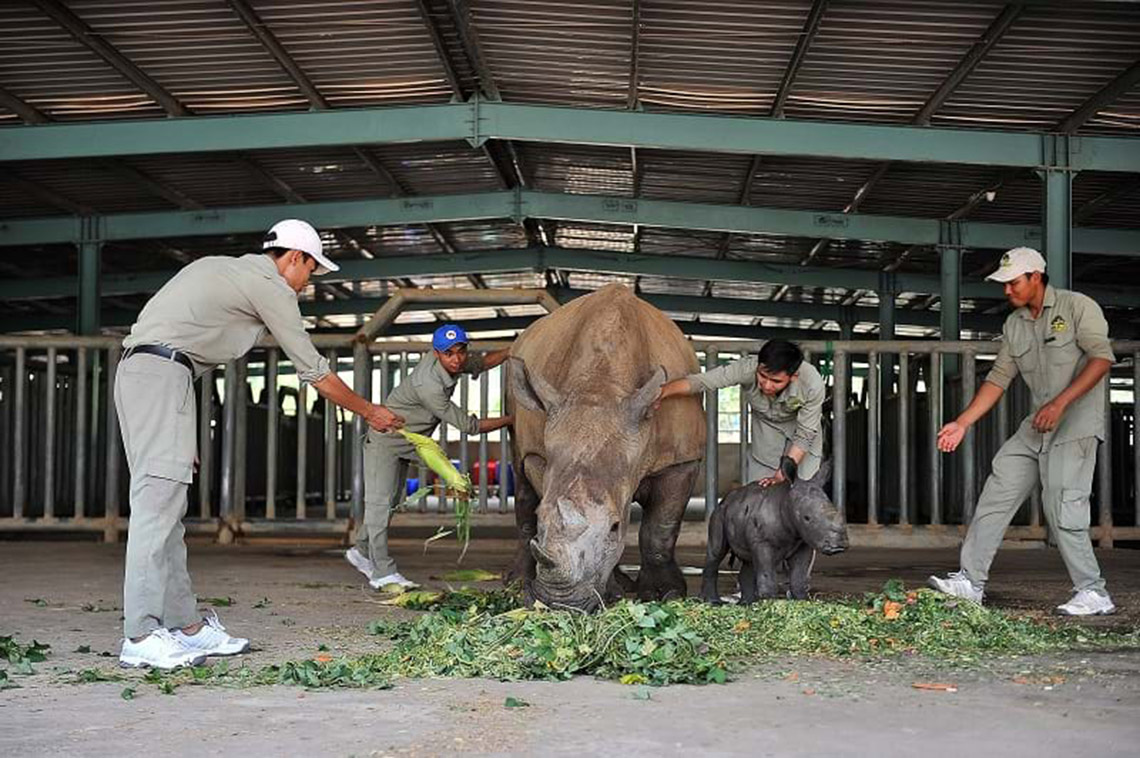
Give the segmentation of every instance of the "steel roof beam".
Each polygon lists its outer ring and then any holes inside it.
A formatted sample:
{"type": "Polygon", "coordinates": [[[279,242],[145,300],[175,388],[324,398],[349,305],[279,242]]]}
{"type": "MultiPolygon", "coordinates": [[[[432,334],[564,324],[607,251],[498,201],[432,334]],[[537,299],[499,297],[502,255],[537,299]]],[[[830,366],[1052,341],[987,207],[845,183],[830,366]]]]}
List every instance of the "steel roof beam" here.
{"type": "Polygon", "coordinates": [[[828,0],[815,0],[805,20],[804,25],[783,76],[772,105],[769,116],[776,118],[782,118],[786,102],[811,45],[817,35],[823,17],[828,5],[828,0]]]}
{"type": "Polygon", "coordinates": [[[1022,3],[1011,3],[1006,6],[976,42],[972,46],[926,102],[915,116],[912,123],[921,126],[929,125],[934,114],[941,107],[954,91],[975,69],[1015,22],[1023,10],[1022,3]]]}
{"type": "MultiPolygon", "coordinates": [[[[400,226],[482,220],[550,219],[594,223],[813,238],[871,240],[917,245],[939,245],[952,229],[956,246],[999,249],[1041,241],[1041,227],[1034,226],[942,221],[932,219],[825,212],[541,192],[520,190],[466,194],[222,208],[202,210],[115,214],[100,216],[98,240],[107,241],[251,233],[259,233],[284,217],[303,217],[319,228],[335,229],[369,226],[400,226]]],[[[77,242],[80,227],[76,217],[25,219],[0,219],[0,247],[6,246],[77,242]]],[[[1140,256],[1140,230],[1077,227],[1073,231],[1073,248],[1079,252],[1130,257],[1140,256]]]]}
{"type": "Polygon", "coordinates": [[[314,109],[327,109],[330,105],[312,82],[246,0],[228,0],[229,4],[247,28],[258,40],[262,46],[286,72],[314,109]]]}
{"type": "Polygon", "coordinates": [[[93,209],[66,196],[38,182],[28,179],[14,170],[0,167],[0,181],[6,181],[22,191],[55,208],[77,216],[88,215],[95,213],[93,209]]]}
{"type": "Polygon", "coordinates": [[[1114,187],[1104,192],[1085,203],[1079,209],[1075,211],[1073,219],[1074,223],[1082,223],[1089,218],[1106,207],[1140,190],[1140,177],[1133,177],[1119,183],[1114,187]]]}
{"type": "MultiPolygon", "coordinates": [[[[31,125],[0,129],[0,161],[52,159],[365,145],[467,140],[479,144],[488,139],[617,146],[701,152],[802,156],[839,159],[884,160],[1037,168],[1045,166],[1044,156],[1052,153],[1056,135],[974,129],[880,125],[563,107],[493,102],[480,99],[462,103],[174,119],[31,125]]],[[[1140,173],[1140,152],[1137,138],[1083,136],[1069,156],[1068,169],[1140,173]]]]}
{"type": "Polygon", "coordinates": [[[1137,61],[1092,96],[1059,123],[1057,127],[1058,131],[1064,134],[1070,134],[1078,130],[1083,126],[1101,110],[1115,101],[1124,94],[1140,83],[1140,61],[1137,61]]]}
{"type": "Polygon", "coordinates": [[[18,97],[5,88],[0,88],[0,105],[13,112],[28,124],[39,124],[48,123],[51,119],[38,109],[18,97]]]}
{"type": "MultiPolygon", "coordinates": [[[[929,126],[933,115],[953,92],[983,60],[1020,15],[1023,7],[1019,4],[1008,4],[943,81],[910,122],[916,126],[929,126]]],[[[885,162],[879,166],[859,188],[843,213],[855,213],[891,168],[891,162],[885,162]]],[[[800,263],[807,265],[830,246],[828,240],[820,239],[800,263]]]]}
{"type": "Polygon", "coordinates": [[[167,114],[174,116],[188,116],[192,113],[169,92],[127,58],[59,0],[32,0],[40,9],[68,32],[79,42],[92,51],[159,104],[167,114]]]}
{"type": "MultiPolygon", "coordinates": [[[[669,276],[698,281],[733,281],[805,287],[842,287],[872,290],[878,287],[880,271],[867,269],[789,266],[747,261],[717,260],[701,256],[641,255],[589,249],[525,248],[488,250],[448,254],[394,256],[341,261],[341,270],[321,277],[328,283],[391,279],[409,276],[435,276],[566,269],[640,276],[669,276]]],[[[77,290],[74,276],[13,281],[0,280],[0,300],[72,297],[77,290]]],[[[104,295],[112,296],[156,292],[176,271],[105,275],[102,285],[104,295]]],[[[1100,287],[1078,288],[1105,306],[1140,307],[1140,294],[1135,287],[1100,287]]],[[[933,293],[941,291],[939,275],[896,273],[897,292],[933,293]]],[[[999,286],[981,281],[964,281],[960,292],[964,299],[1002,300],[999,286]]]]}

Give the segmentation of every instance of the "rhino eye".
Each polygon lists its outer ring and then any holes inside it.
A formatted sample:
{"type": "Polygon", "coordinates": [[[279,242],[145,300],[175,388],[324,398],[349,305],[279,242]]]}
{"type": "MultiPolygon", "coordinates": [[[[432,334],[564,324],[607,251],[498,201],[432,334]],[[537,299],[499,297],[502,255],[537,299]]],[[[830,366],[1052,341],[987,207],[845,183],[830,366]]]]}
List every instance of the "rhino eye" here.
{"type": "Polygon", "coordinates": [[[616,534],[619,530],[619,522],[615,522],[611,525],[610,532],[612,534],[616,534]]]}
{"type": "Polygon", "coordinates": [[[812,520],[811,519],[810,515],[804,515],[803,519],[804,519],[805,522],[809,522],[812,520]]]}

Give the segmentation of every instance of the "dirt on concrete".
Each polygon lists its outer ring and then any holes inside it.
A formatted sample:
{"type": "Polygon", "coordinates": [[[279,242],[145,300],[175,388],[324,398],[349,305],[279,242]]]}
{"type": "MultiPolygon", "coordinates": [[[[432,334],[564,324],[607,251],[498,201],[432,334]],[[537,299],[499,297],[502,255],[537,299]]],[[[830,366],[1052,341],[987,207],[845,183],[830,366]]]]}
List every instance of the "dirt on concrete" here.
{"type": "MultiPolygon", "coordinates": [[[[484,680],[400,680],[393,689],[313,691],[281,686],[238,689],[185,686],[166,696],[136,672],[118,672],[123,546],[61,542],[0,544],[0,634],[49,643],[52,655],[29,676],[12,676],[19,688],[0,691],[0,756],[181,754],[308,755],[582,754],[669,755],[963,755],[1136,755],[1140,749],[1140,651],[1126,650],[995,660],[975,669],[950,669],[912,658],[877,661],[787,659],[739,672],[728,686],[681,686],[644,690],[584,677],[567,682],[496,682],[484,680]],[[75,684],[77,672],[92,670],[126,677],[119,681],[75,684]],[[132,701],[119,697],[127,685],[136,688],[132,701]],[[952,685],[954,689],[918,689],[913,685],[952,685]],[[507,708],[508,696],[528,705],[507,708]]],[[[198,598],[233,602],[217,609],[230,632],[251,638],[256,649],[244,658],[251,667],[314,656],[323,644],[333,656],[374,652],[383,644],[366,632],[368,621],[415,615],[383,605],[337,550],[316,546],[194,545],[189,562],[198,598]]],[[[813,585],[821,596],[860,594],[896,577],[914,585],[957,566],[955,550],[858,550],[817,560],[813,585]]],[[[1057,552],[1047,549],[1009,549],[998,554],[986,601],[1001,608],[1046,610],[1069,598],[1069,583],[1057,552]]],[[[1119,550],[1098,553],[1119,613],[1115,617],[1067,622],[1103,626],[1140,625],[1140,552],[1119,550]]],[[[401,539],[392,544],[403,573],[430,586],[444,585],[431,578],[455,567],[455,546],[436,542],[424,553],[422,539],[401,539]]],[[[510,540],[475,539],[462,566],[500,570],[514,552],[510,540]]],[[[681,564],[699,568],[704,556],[696,550],[681,550],[681,564]]],[[[721,589],[729,592],[733,577],[725,575],[721,589]]],[[[637,564],[634,550],[624,562],[637,564]]]]}

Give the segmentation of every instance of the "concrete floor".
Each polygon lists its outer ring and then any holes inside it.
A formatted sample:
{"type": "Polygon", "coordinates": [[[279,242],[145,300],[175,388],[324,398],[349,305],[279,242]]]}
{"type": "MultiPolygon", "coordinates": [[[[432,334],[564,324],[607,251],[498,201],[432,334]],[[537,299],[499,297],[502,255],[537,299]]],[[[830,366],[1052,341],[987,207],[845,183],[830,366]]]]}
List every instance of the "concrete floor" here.
{"type": "MultiPolygon", "coordinates": [[[[124,683],[68,684],[77,670],[94,667],[113,672],[115,659],[97,655],[118,650],[122,546],[57,542],[0,542],[0,634],[51,643],[53,653],[32,677],[16,677],[22,688],[0,691],[0,755],[143,755],[162,754],[327,755],[559,754],[692,755],[956,755],[1136,755],[1140,750],[1140,651],[1115,651],[996,662],[977,671],[945,671],[915,660],[882,663],[787,660],[743,672],[727,686],[652,689],[650,701],[633,699],[633,688],[585,678],[563,683],[505,683],[480,680],[402,681],[391,691],[308,691],[284,687],[235,690],[183,687],[170,697],[141,682],[132,702],[118,697],[124,683]],[[913,682],[952,681],[956,693],[916,690],[913,682]],[[504,708],[508,695],[530,702],[528,708],[504,708]],[[71,652],[88,645],[92,653],[71,652]]],[[[314,655],[322,643],[334,654],[368,652],[378,644],[363,631],[369,620],[408,613],[381,606],[337,552],[321,548],[193,545],[190,564],[199,597],[233,597],[234,606],[220,611],[230,631],[253,638],[257,650],[246,657],[252,666],[314,655]]],[[[873,590],[894,576],[916,585],[929,573],[956,567],[954,550],[858,550],[817,561],[814,586],[824,596],[873,590]]],[[[1068,583],[1058,554],[1048,549],[1010,549],[999,554],[990,588],[991,604],[1012,609],[1047,609],[1068,598],[1068,583]]],[[[1100,556],[1121,615],[1084,624],[1140,625],[1140,552],[1117,550],[1100,556]]],[[[393,545],[403,571],[420,582],[455,565],[452,545],[434,544],[425,556],[421,539],[402,539],[393,545]]],[[[504,540],[476,539],[463,566],[499,570],[513,547],[504,540]]],[[[699,551],[683,550],[682,563],[700,566],[699,551]]]]}

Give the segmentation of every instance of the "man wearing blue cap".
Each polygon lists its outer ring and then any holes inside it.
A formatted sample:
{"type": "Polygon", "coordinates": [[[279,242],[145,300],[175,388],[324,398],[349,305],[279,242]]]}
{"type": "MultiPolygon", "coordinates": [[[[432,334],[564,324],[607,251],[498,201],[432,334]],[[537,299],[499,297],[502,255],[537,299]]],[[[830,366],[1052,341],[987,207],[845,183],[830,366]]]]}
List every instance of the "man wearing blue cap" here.
{"type": "MultiPolygon", "coordinates": [[[[468,353],[468,335],[459,325],[446,324],[435,330],[432,341],[433,351],[390,393],[385,404],[391,411],[403,417],[407,431],[430,435],[442,420],[473,435],[491,431],[514,423],[511,416],[480,419],[473,415],[468,416],[450,400],[461,373],[477,375],[502,363],[508,356],[508,349],[478,355],[468,353]]],[[[401,435],[370,430],[364,446],[365,483],[365,507],[363,523],[357,531],[356,544],[346,552],[346,559],[369,579],[370,585],[376,590],[393,583],[409,589],[416,585],[401,575],[388,552],[388,526],[392,508],[400,502],[409,463],[416,459],[412,445],[401,435]]]]}

